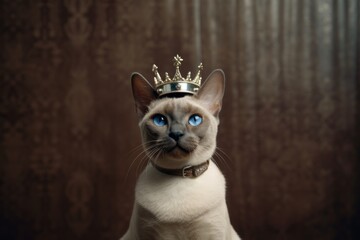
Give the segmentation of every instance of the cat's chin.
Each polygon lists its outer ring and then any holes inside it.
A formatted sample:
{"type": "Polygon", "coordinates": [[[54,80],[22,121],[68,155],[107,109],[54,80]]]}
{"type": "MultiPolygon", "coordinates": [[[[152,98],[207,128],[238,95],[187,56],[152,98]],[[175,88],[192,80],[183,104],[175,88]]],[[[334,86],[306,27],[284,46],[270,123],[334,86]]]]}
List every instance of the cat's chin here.
{"type": "Polygon", "coordinates": [[[193,152],[186,149],[185,148],[178,145],[176,145],[163,151],[161,155],[155,160],[156,164],[162,167],[169,168],[178,168],[189,162],[190,159],[192,158],[193,152]]]}
{"type": "Polygon", "coordinates": [[[191,154],[191,151],[177,144],[178,145],[176,145],[167,151],[165,155],[168,155],[172,157],[179,158],[185,158],[191,154]]]}
{"type": "Polygon", "coordinates": [[[181,141],[181,140],[177,142],[171,139],[169,139],[168,138],[167,143],[163,150],[164,150],[164,155],[178,159],[179,158],[186,158],[195,150],[197,146],[191,142],[187,141],[181,141]]]}

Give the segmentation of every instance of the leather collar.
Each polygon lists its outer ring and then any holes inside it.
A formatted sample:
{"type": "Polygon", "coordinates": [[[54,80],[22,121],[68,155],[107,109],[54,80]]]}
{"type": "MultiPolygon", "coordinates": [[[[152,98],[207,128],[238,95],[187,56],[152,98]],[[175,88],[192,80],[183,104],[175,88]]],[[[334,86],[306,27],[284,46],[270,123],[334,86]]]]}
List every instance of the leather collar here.
{"type": "Polygon", "coordinates": [[[179,176],[189,178],[195,178],[201,175],[208,169],[210,162],[208,159],[207,161],[198,165],[192,166],[193,165],[188,165],[182,168],[178,169],[169,169],[161,167],[153,163],[152,164],[157,170],[165,174],[176,176],[179,176]]]}

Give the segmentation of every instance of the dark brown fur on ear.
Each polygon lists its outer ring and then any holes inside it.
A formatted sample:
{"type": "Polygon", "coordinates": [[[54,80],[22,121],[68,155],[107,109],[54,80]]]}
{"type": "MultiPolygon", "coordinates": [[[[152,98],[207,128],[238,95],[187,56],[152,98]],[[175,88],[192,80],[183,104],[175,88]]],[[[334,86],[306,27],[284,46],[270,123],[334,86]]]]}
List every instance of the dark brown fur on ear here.
{"type": "Polygon", "coordinates": [[[225,76],[224,72],[220,69],[215,69],[209,76],[201,87],[199,91],[196,95],[195,97],[200,100],[215,117],[218,117],[220,111],[222,106],[222,101],[225,89],[225,76]]]}
{"type": "Polygon", "coordinates": [[[133,94],[135,102],[136,108],[137,113],[140,120],[145,115],[148,110],[148,107],[151,102],[157,99],[158,95],[154,89],[151,85],[141,74],[137,73],[133,73],[131,77],[131,81],[133,94]]]}

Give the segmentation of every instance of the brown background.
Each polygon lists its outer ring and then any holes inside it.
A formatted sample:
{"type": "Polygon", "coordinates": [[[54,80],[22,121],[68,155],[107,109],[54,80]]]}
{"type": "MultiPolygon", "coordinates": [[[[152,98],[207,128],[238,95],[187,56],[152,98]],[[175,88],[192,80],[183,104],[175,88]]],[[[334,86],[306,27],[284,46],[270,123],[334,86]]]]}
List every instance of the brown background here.
{"type": "Polygon", "coordinates": [[[286,0],[168,1],[22,0],[2,0],[0,4],[1,43],[0,68],[0,239],[118,239],[127,228],[133,202],[133,191],[135,180],[144,164],[140,157],[131,165],[139,152],[140,139],[129,82],[130,73],[137,70],[152,81],[151,65],[156,62],[162,74],[166,71],[173,75],[172,57],[178,52],[183,58],[182,72],[194,71],[201,60],[204,65],[204,78],[215,68],[223,68],[227,77],[227,87],[222,114],[218,143],[226,164],[217,158],[228,181],[228,203],[233,225],[244,239],[360,239],[355,229],[359,226],[359,41],[359,2],[355,0],[286,0]]]}

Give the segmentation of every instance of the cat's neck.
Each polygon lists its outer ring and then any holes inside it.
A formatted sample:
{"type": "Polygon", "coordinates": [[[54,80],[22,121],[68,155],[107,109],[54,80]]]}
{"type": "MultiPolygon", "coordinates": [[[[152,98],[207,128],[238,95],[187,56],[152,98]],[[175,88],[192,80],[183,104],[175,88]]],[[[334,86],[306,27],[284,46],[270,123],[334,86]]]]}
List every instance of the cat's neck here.
{"type": "Polygon", "coordinates": [[[145,208],[149,210],[161,221],[184,221],[192,219],[210,209],[213,209],[221,201],[225,198],[225,180],[222,174],[215,164],[210,160],[209,168],[200,176],[196,178],[186,178],[173,176],[161,173],[150,163],[139,178],[136,190],[136,198],[138,203],[145,208]]]}
{"type": "Polygon", "coordinates": [[[164,168],[158,165],[156,165],[153,161],[152,164],[155,168],[157,170],[160,172],[168,175],[189,178],[194,178],[198,177],[204,173],[208,168],[210,163],[210,160],[209,160],[197,165],[187,165],[181,168],[164,168]]]}

